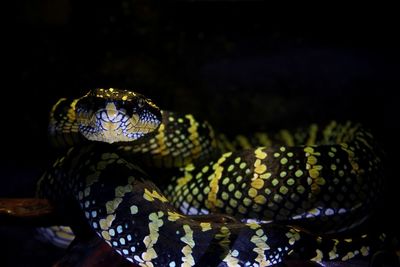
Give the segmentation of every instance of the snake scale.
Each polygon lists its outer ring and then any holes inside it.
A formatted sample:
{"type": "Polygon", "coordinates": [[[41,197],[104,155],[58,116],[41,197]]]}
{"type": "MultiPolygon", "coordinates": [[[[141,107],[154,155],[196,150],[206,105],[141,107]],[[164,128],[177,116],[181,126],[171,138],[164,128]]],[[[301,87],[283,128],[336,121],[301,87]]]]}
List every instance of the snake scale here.
{"type": "Polygon", "coordinates": [[[93,231],[126,259],[141,266],[270,266],[294,256],[319,262],[325,260],[345,260],[358,256],[368,256],[374,248],[368,243],[372,237],[366,234],[351,238],[342,238],[338,233],[345,233],[366,221],[379,200],[382,186],[381,158],[372,136],[358,124],[332,122],[323,127],[314,125],[291,132],[283,130],[271,135],[258,133],[250,138],[239,136],[232,141],[223,135],[217,135],[206,121],[199,121],[189,114],[183,115],[161,110],[149,99],[132,91],[109,88],[92,90],[82,97],[75,99],[60,99],[52,109],[49,130],[52,141],[57,147],[65,147],[68,151],[62,154],[42,177],[38,184],[38,196],[50,199],[67,219],[75,234],[93,231]],[[169,169],[174,173],[161,189],[155,185],[169,169]]]}

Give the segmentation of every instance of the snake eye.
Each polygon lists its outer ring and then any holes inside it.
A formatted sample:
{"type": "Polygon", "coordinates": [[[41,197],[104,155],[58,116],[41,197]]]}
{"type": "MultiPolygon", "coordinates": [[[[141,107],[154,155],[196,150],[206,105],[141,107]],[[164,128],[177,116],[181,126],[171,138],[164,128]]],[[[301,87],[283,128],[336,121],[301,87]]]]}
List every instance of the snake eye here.
{"type": "Polygon", "coordinates": [[[138,108],[143,108],[144,104],[145,106],[145,101],[141,98],[140,97],[137,101],[137,104],[138,108]]]}

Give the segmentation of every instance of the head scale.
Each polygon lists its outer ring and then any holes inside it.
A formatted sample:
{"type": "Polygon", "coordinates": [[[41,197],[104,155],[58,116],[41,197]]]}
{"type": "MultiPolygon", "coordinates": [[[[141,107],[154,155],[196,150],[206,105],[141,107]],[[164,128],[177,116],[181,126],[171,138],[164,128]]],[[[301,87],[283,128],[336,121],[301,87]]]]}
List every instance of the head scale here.
{"type": "Polygon", "coordinates": [[[162,118],[160,109],[148,99],[137,93],[126,90],[122,90],[110,88],[108,89],[95,89],[90,91],[76,102],[76,109],[77,121],[79,125],[79,129],[83,136],[92,141],[100,141],[109,143],[129,141],[135,140],[157,129],[161,123],[162,118]]]}

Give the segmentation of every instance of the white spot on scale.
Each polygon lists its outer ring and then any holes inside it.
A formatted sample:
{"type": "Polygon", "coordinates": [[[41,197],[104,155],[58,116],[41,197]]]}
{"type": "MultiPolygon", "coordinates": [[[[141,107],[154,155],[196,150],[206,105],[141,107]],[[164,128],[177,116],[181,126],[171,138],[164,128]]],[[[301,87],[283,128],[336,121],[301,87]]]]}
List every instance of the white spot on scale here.
{"type": "Polygon", "coordinates": [[[246,219],[242,219],[241,222],[246,223],[251,223],[264,224],[268,224],[274,221],[270,220],[262,220],[250,218],[244,218],[246,219]]]}
{"type": "Polygon", "coordinates": [[[190,207],[187,214],[190,215],[198,215],[199,214],[199,210],[198,209],[194,207],[190,207]]]}
{"type": "Polygon", "coordinates": [[[134,246],[131,246],[130,249],[132,252],[136,252],[134,251],[136,250],[134,246]]]}
{"type": "Polygon", "coordinates": [[[121,121],[123,116],[121,116],[123,115],[119,113],[116,118],[115,121],[121,121]]]}
{"type": "Polygon", "coordinates": [[[120,238],[119,241],[121,244],[121,245],[125,245],[126,243],[124,238],[120,238]]]}
{"type": "Polygon", "coordinates": [[[117,228],[117,232],[120,233],[124,232],[123,231],[122,227],[120,224],[117,228]]]}
{"type": "Polygon", "coordinates": [[[321,212],[320,209],[316,208],[317,209],[313,209],[309,211],[306,215],[306,218],[311,218],[319,216],[321,212]]]}
{"type": "Polygon", "coordinates": [[[334,215],[334,213],[335,213],[333,209],[329,208],[325,210],[325,215],[330,216],[330,215],[334,215]]]}
{"type": "Polygon", "coordinates": [[[209,211],[205,209],[200,209],[200,210],[195,207],[191,206],[185,201],[181,204],[180,208],[181,212],[188,215],[205,215],[209,214],[209,211]]]}
{"type": "Polygon", "coordinates": [[[138,207],[136,205],[132,205],[130,208],[130,211],[132,215],[139,213],[138,212],[138,207]]]}
{"type": "Polygon", "coordinates": [[[340,208],[338,212],[340,214],[346,213],[348,211],[346,209],[342,208],[340,208]]]}
{"type": "Polygon", "coordinates": [[[110,230],[108,231],[110,235],[111,236],[115,236],[115,230],[111,228],[112,229],[108,229],[110,230]]]}
{"type": "Polygon", "coordinates": [[[295,220],[304,218],[310,218],[318,216],[324,208],[322,207],[317,207],[310,210],[308,210],[303,213],[292,216],[291,219],[295,220]]]}
{"type": "Polygon", "coordinates": [[[181,212],[185,214],[187,214],[189,206],[189,205],[188,203],[184,201],[180,207],[181,212]]]}
{"type": "Polygon", "coordinates": [[[200,214],[204,214],[205,215],[209,214],[209,211],[205,209],[201,209],[200,212],[200,214]]]}
{"type": "Polygon", "coordinates": [[[176,267],[176,263],[173,261],[169,263],[169,267],[176,267]]]}
{"type": "Polygon", "coordinates": [[[107,114],[105,112],[101,112],[101,119],[104,121],[108,121],[107,114]]]}
{"type": "Polygon", "coordinates": [[[302,215],[294,215],[296,216],[292,216],[293,221],[294,220],[301,219],[302,217],[302,215]]]}
{"type": "Polygon", "coordinates": [[[97,229],[98,228],[98,224],[95,222],[92,223],[94,229],[97,229]]]}
{"type": "Polygon", "coordinates": [[[122,250],[123,254],[128,255],[129,253],[130,252],[126,249],[124,249],[122,250]]]}

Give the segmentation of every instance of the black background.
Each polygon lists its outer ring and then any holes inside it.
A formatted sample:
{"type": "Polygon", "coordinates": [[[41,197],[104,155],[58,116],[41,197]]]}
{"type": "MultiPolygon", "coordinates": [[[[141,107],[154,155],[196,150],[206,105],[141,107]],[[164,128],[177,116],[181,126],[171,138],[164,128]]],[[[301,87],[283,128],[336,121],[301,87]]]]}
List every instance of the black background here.
{"type": "MultiPolygon", "coordinates": [[[[95,1],[50,0],[22,1],[14,1],[10,14],[14,17],[6,23],[2,48],[5,78],[2,93],[2,138],[1,178],[0,197],[21,197],[33,195],[36,181],[50,161],[52,155],[47,140],[46,131],[48,112],[58,98],[66,96],[79,96],[94,87],[128,88],[142,93],[153,99],[161,108],[193,113],[208,119],[216,128],[230,133],[274,130],[283,127],[291,127],[310,122],[321,122],[330,119],[359,121],[371,129],[387,153],[386,157],[388,190],[381,225],[393,228],[400,223],[394,218],[399,212],[398,182],[399,124],[398,115],[399,61],[398,20],[393,7],[375,6],[290,6],[275,7],[264,2],[229,1],[225,2],[205,1],[186,1],[165,3],[140,1],[111,1],[106,4],[95,1]]],[[[33,240],[30,227],[0,227],[1,241],[9,245],[0,251],[6,266],[44,266],[58,257],[62,253],[33,240]]]]}

